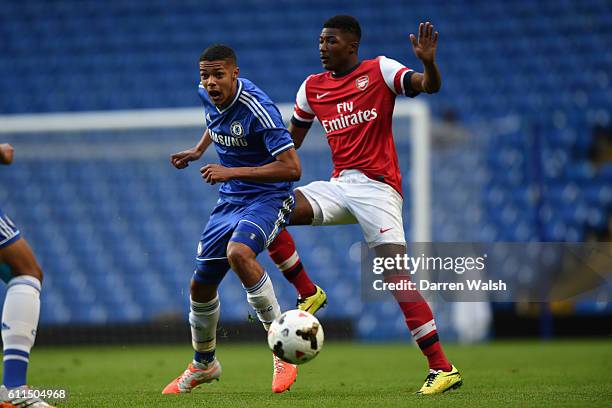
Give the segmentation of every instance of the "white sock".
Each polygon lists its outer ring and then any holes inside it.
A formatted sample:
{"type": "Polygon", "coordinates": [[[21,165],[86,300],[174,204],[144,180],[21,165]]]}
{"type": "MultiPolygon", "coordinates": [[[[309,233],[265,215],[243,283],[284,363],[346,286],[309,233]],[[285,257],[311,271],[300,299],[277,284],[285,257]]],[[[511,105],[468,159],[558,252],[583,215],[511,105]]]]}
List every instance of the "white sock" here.
{"type": "Polygon", "coordinates": [[[265,271],[262,277],[255,285],[249,287],[245,287],[248,303],[252,306],[265,329],[268,330],[273,320],[281,314],[279,305],[275,295],[272,283],[266,272],[265,271]]]}
{"type": "Polygon", "coordinates": [[[216,330],[220,315],[220,302],[217,294],[214,299],[208,302],[202,303],[190,299],[190,309],[189,320],[191,328],[192,340],[192,344],[195,351],[202,353],[213,352],[216,346],[216,330]]]}
{"type": "MultiPolygon", "coordinates": [[[[2,335],[5,369],[12,360],[26,362],[25,370],[29,359],[29,353],[34,344],[39,317],[40,307],[40,296],[41,284],[39,280],[33,277],[21,275],[13,278],[8,283],[2,315],[2,335]]],[[[6,378],[14,376],[14,373],[4,372],[5,385],[13,381],[21,382],[25,380],[25,371],[17,375],[23,379],[6,378]]]]}

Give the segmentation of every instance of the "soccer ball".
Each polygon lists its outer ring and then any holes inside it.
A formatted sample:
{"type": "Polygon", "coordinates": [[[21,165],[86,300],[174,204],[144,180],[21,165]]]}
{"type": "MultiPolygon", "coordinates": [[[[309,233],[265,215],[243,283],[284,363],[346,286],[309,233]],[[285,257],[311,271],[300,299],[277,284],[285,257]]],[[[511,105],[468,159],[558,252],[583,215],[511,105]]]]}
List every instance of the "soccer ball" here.
{"type": "Polygon", "coordinates": [[[302,364],[308,362],[318,355],[323,345],[324,339],[324,334],[323,329],[317,318],[307,312],[299,310],[289,310],[273,321],[268,332],[268,345],[275,355],[286,362],[294,364],[302,364]]]}

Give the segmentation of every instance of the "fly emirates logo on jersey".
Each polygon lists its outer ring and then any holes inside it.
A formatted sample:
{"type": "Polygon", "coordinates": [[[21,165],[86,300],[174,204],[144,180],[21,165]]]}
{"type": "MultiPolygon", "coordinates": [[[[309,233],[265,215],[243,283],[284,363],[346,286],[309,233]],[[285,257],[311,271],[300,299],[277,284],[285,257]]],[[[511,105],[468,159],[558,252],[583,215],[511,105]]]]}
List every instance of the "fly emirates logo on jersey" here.
{"type": "Polygon", "coordinates": [[[330,120],[323,120],[321,123],[326,133],[330,133],[375,120],[378,116],[376,108],[354,111],[354,102],[344,102],[337,104],[338,116],[330,120]]]}

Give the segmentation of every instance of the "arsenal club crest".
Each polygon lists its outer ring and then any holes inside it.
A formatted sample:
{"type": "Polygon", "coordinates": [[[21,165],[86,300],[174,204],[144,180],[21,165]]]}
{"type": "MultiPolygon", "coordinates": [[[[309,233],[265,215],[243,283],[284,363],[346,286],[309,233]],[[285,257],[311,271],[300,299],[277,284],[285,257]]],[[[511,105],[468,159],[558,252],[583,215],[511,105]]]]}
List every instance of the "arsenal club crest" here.
{"type": "Polygon", "coordinates": [[[360,90],[362,91],[365,90],[369,83],[369,76],[368,78],[367,74],[356,79],[356,87],[360,90]]]}

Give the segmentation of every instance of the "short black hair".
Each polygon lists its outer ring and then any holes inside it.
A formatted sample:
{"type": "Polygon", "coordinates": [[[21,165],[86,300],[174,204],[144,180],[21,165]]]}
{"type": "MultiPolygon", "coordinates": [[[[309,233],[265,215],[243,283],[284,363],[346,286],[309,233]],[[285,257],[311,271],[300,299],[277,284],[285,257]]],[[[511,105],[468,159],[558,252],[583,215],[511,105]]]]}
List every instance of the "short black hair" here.
{"type": "Polygon", "coordinates": [[[229,60],[235,64],[237,63],[237,59],[234,50],[230,47],[226,45],[220,44],[214,44],[205,49],[199,58],[199,62],[206,61],[229,60]]]}
{"type": "Polygon", "coordinates": [[[361,28],[359,23],[355,17],[348,15],[337,15],[332,17],[325,21],[323,28],[332,28],[341,30],[341,31],[350,33],[356,35],[358,42],[361,38],[361,28]]]}

